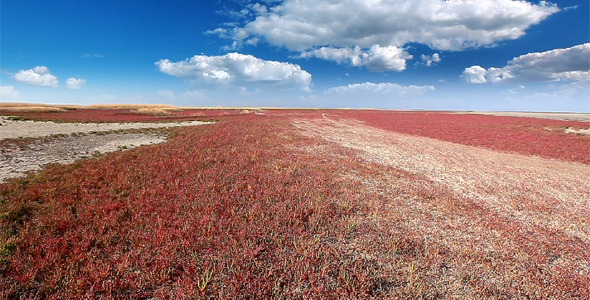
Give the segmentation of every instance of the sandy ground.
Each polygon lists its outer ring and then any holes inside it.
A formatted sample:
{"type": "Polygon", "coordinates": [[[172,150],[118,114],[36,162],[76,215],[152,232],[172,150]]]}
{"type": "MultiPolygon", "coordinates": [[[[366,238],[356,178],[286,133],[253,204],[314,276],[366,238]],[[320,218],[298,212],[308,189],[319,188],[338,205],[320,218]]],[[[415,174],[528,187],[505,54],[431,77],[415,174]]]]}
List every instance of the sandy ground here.
{"type": "Polygon", "coordinates": [[[146,128],[165,128],[179,126],[189,126],[206,124],[208,123],[196,121],[172,123],[65,123],[22,121],[12,121],[0,116],[0,140],[11,138],[19,138],[23,137],[40,138],[29,142],[21,142],[17,141],[1,144],[0,149],[0,183],[7,179],[22,176],[29,171],[40,170],[43,165],[50,163],[70,163],[80,159],[91,157],[98,154],[163,142],[166,138],[162,133],[152,132],[110,132],[114,130],[141,129],[146,128]]]}
{"type": "Polygon", "coordinates": [[[501,152],[436,140],[431,138],[408,135],[374,128],[355,121],[335,121],[326,119],[314,121],[301,121],[294,123],[298,128],[308,135],[324,139],[359,151],[363,158],[425,176],[430,180],[499,214],[526,224],[535,224],[565,232],[590,243],[590,166],[578,163],[501,152]],[[529,208],[536,205],[536,209],[529,208]]]}
{"type": "Polygon", "coordinates": [[[579,129],[567,128],[565,131],[565,132],[577,134],[581,134],[590,135],[590,129],[579,129]]]}
{"type": "Polygon", "coordinates": [[[186,126],[208,124],[205,122],[195,121],[183,122],[161,123],[145,123],[141,122],[133,123],[60,123],[50,122],[28,121],[13,121],[5,116],[0,116],[0,140],[10,138],[33,137],[40,137],[58,134],[86,133],[95,132],[121,130],[130,129],[153,128],[165,128],[179,126],[186,126]]]}
{"type": "MultiPolygon", "coordinates": [[[[367,222],[369,228],[376,227],[395,236],[407,236],[424,242],[425,255],[418,255],[413,263],[421,264],[424,270],[431,268],[425,261],[443,262],[447,267],[435,280],[437,286],[454,291],[452,298],[474,298],[465,274],[479,274],[487,286],[509,287],[518,282],[523,286],[528,285],[524,277],[544,276],[550,286],[561,280],[567,282],[575,277],[587,282],[590,271],[590,257],[587,252],[578,249],[590,249],[590,165],[496,151],[378,129],[353,120],[325,120],[297,120],[293,123],[303,134],[355,150],[360,159],[381,165],[370,179],[363,178],[363,191],[369,195],[365,201],[372,210],[366,218],[360,218],[358,222],[367,222]],[[442,249],[442,253],[456,255],[457,259],[443,258],[436,253],[442,249]],[[536,261],[538,269],[533,270],[530,263],[536,261]]],[[[362,255],[375,255],[375,253],[355,246],[354,241],[350,247],[362,255]]],[[[307,150],[321,154],[330,146],[312,146],[307,150]]],[[[379,256],[397,260],[396,252],[382,251],[379,256]]],[[[530,296],[543,288],[530,285],[530,296]]],[[[498,294],[487,298],[511,298],[511,296],[498,294]]],[[[542,296],[537,293],[536,298],[551,298],[549,292],[542,296]]],[[[412,277],[414,265],[410,265],[407,275],[412,277]]],[[[358,244],[366,243],[360,235],[358,244]]]]}

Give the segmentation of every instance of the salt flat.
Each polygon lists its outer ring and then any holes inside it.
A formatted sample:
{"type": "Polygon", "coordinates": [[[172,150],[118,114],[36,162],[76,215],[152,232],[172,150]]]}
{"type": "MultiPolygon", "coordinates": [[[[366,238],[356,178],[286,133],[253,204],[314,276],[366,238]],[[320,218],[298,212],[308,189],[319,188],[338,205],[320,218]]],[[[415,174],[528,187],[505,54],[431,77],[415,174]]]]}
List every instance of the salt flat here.
{"type": "Polygon", "coordinates": [[[117,123],[62,123],[39,121],[29,121],[11,120],[11,118],[6,116],[0,116],[0,140],[9,138],[40,137],[58,134],[87,133],[94,132],[111,131],[131,129],[154,128],[167,128],[171,127],[199,125],[207,124],[207,122],[197,121],[162,123],[151,122],[117,123]]]}

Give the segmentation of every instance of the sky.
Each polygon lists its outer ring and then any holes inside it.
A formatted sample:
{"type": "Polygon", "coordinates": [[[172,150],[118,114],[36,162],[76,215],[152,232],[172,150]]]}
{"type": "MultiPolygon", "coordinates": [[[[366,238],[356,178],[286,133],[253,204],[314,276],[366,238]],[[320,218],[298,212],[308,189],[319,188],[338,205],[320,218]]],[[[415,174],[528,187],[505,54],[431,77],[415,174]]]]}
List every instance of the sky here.
{"type": "Polygon", "coordinates": [[[349,107],[356,108],[558,111],[590,112],[590,9],[588,0],[531,1],[489,0],[250,0],[201,1],[111,0],[92,1],[1,0],[0,8],[0,101],[76,104],[105,103],[163,103],[176,105],[209,106],[349,107]]]}

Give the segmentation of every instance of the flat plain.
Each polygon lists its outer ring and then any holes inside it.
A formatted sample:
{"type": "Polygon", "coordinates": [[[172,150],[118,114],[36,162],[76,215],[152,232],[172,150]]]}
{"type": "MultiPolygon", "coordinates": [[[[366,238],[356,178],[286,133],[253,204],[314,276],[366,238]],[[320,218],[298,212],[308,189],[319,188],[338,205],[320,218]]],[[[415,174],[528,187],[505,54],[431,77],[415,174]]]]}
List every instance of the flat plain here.
{"type": "MultiPolygon", "coordinates": [[[[0,298],[352,298],[583,299],[590,298],[590,158],[590,122],[581,114],[527,116],[429,111],[391,111],[375,110],[220,108],[127,107],[61,107],[57,109],[7,110],[2,114],[17,115],[20,119],[67,122],[141,122],[216,121],[204,126],[184,126],[165,129],[160,143],[116,151],[67,163],[45,165],[44,169],[0,183],[0,298]]],[[[44,142],[43,137],[24,139],[1,139],[2,153],[44,142]]]]}

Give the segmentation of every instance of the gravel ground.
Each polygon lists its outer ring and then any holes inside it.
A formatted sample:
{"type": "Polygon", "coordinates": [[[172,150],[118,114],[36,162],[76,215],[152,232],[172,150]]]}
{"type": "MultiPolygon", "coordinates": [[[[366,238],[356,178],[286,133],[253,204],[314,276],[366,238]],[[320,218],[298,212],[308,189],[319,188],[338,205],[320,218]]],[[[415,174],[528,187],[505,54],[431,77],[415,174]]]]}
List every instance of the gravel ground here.
{"type": "Polygon", "coordinates": [[[43,165],[51,163],[71,163],[79,159],[88,158],[97,154],[132,148],[144,145],[159,143],[165,141],[165,134],[147,131],[127,133],[123,132],[108,132],[114,130],[123,130],[149,128],[164,128],[180,126],[202,125],[208,123],[195,121],[174,123],[65,123],[22,121],[15,121],[9,120],[5,117],[0,117],[0,141],[4,139],[18,139],[10,142],[0,144],[0,183],[9,178],[24,176],[26,172],[40,170],[43,165]],[[36,138],[31,141],[19,141],[18,138],[36,138]]]}

